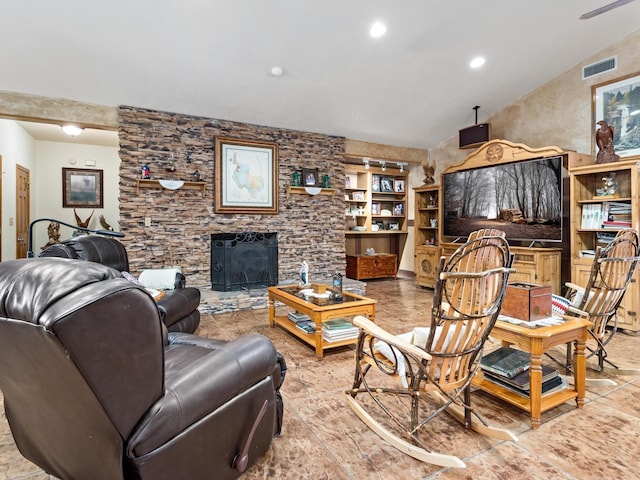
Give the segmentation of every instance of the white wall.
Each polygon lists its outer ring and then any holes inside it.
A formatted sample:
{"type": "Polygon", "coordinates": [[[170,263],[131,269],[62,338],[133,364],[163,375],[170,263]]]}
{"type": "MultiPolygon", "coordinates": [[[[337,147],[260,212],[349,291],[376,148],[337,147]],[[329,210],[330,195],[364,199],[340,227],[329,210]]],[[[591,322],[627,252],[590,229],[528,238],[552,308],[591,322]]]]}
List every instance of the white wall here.
{"type": "MultiPolygon", "coordinates": [[[[103,170],[104,195],[104,209],[95,209],[89,228],[102,228],[98,219],[101,213],[114,230],[119,230],[119,179],[118,175],[120,161],[117,148],[45,141],[35,141],[36,151],[37,174],[35,178],[32,200],[35,204],[35,214],[31,219],[42,218],[53,218],[76,225],[73,208],[62,208],[62,167],[103,170]]],[[[40,247],[46,244],[48,240],[47,227],[49,222],[42,222],[35,227],[34,242],[34,254],[40,251],[40,247]]],[[[83,221],[89,216],[94,209],[89,208],[75,209],[83,221]]],[[[61,227],[61,240],[70,237],[73,231],[66,227],[61,227]]]]}
{"type": "Polygon", "coordinates": [[[34,192],[33,183],[37,173],[35,157],[35,140],[13,120],[0,119],[0,156],[2,157],[2,256],[1,260],[15,259],[16,253],[16,227],[15,223],[16,211],[16,166],[21,165],[29,170],[32,183],[31,215],[32,219],[35,211],[33,196],[34,192]]]}

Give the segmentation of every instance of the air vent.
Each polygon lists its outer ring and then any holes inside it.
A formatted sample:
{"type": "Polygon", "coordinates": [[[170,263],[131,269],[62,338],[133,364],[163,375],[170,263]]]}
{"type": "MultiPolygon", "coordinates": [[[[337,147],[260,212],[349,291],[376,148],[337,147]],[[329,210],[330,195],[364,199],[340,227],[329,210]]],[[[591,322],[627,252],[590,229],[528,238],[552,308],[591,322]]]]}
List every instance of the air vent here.
{"type": "Polygon", "coordinates": [[[617,69],[617,58],[618,57],[614,56],[607,59],[588,65],[583,67],[583,80],[609,71],[617,69]]]}

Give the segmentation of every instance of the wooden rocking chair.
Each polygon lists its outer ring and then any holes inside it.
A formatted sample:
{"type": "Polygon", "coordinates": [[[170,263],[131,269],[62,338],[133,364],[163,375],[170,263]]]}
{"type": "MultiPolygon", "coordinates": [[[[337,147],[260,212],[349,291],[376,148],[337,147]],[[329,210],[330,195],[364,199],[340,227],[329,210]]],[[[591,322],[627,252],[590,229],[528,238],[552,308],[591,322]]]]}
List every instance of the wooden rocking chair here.
{"type": "MultiPolygon", "coordinates": [[[[564,296],[572,302],[565,315],[586,317],[593,324],[589,331],[593,341],[587,343],[588,357],[596,356],[598,361],[597,366],[587,364],[591,368],[598,371],[620,375],[640,375],[640,369],[621,369],[607,358],[606,346],[617,331],[617,311],[630,283],[639,260],[640,250],[638,233],[633,229],[620,230],[609,246],[597,249],[586,288],[567,282],[564,296]]],[[[572,344],[567,344],[567,365],[571,367],[572,353],[571,355],[572,344]]]]}
{"type": "Polygon", "coordinates": [[[465,463],[456,456],[431,452],[419,437],[419,432],[431,420],[445,410],[466,427],[493,438],[517,441],[516,437],[509,431],[491,427],[472,409],[470,401],[470,384],[482,358],[483,346],[497,318],[505,292],[513,258],[503,233],[495,230],[482,230],[471,234],[467,242],[455,251],[449,259],[440,258],[434,296],[430,328],[415,328],[412,333],[395,336],[362,316],[355,317],[354,322],[360,329],[356,353],[356,366],[353,387],[345,392],[348,403],[359,417],[379,436],[403,452],[421,461],[448,467],[465,467],[465,463]],[[403,439],[388,429],[365,410],[365,404],[376,405],[375,411],[386,414],[402,432],[403,439]],[[398,409],[397,403],[405,401],[407,408],[398,409]],[[421,415],[427,405],[431,407],[426,414],[421,415]],[[410,418],[404,419],[408,409],[410,418]],[[427,396],[435,402],[427,402],[427,396]]]}

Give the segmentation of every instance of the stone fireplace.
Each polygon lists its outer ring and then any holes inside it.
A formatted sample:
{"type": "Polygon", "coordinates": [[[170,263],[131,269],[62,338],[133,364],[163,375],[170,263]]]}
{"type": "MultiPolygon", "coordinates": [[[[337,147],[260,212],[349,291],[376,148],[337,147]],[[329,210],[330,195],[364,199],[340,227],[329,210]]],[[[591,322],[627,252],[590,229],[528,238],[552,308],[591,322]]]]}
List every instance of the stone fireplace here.
{"type": "Polygon", "coordinates": [[[212,290],[221,291],[235,291],[256,289],[276,285],[278,281],[278,246],[277,233],[241,232],[243,233],[223,233],[211,234],[211,280],[212,290]]]}

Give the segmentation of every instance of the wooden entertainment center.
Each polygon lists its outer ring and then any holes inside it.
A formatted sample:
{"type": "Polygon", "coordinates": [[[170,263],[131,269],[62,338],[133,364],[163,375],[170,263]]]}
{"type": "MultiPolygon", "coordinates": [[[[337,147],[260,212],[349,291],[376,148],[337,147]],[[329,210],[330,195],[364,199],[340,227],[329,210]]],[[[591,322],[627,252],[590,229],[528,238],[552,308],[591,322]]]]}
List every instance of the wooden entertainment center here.
{"type": "MultiPolygon", "coordinates": [[[[415,188],[415,284],[432,288],[435,284],[435,267],[440,256],[448,256],[460,246],[452,237],[446,237],[442,227],[446,215],[450,215],[443,203],[443,182],[438,186],[426,186],[415,188]]],[[[540,242],[510,242],[515,256],[513,267],[517,270],[511,277],[513,281],[551,285],[553,293],[560,294],[562,286],[562,272],[564,267],[568,278],[570,266],[564,259],[568,261],[570,253],[569,226],[564,224],[562,234],[562,241],[539,246],[540,242]]],[[[513,143],[503,140],[493,140],[484,144],[465,158],[461,164],[450,167],[444,173],[460,172],[528,160],[562,157],[562,165],[566,168],[573,165],[589,165],[593,163],[593,156],[565,151],[557,147],[532,148],[522,144],[513,143]]],[[[492,227],[500,229],[500,225],[497,223],[492,227]]],[[[567,208],[565,216],[569,213],[567,208]]]]}

